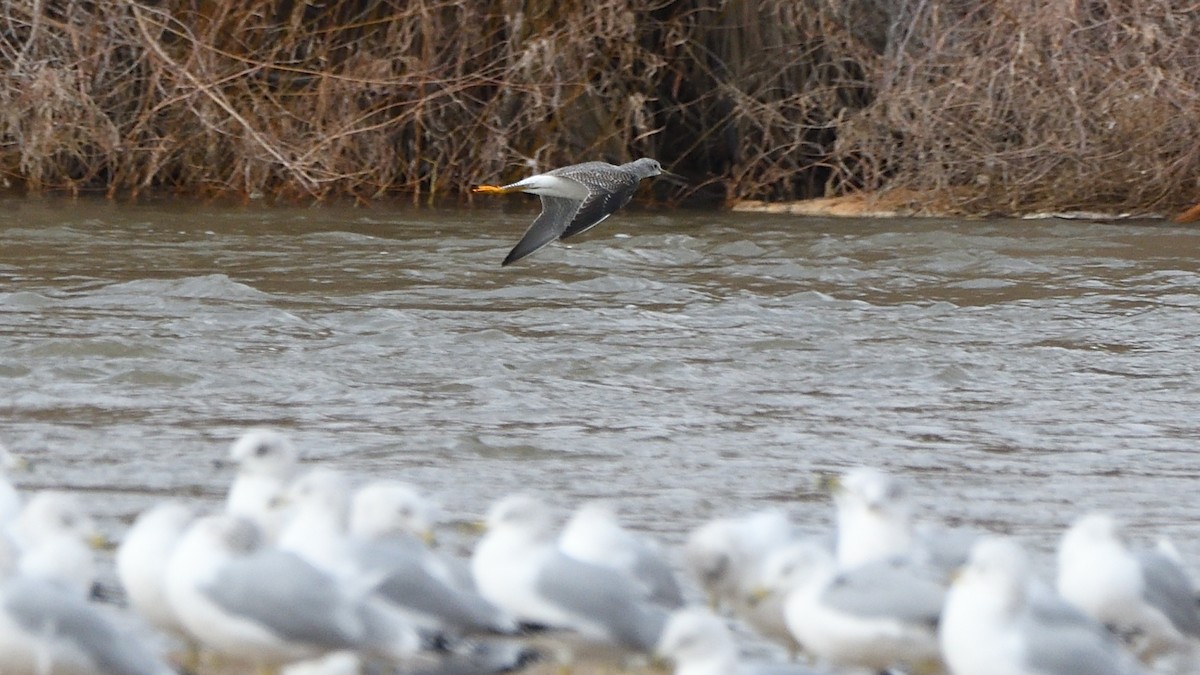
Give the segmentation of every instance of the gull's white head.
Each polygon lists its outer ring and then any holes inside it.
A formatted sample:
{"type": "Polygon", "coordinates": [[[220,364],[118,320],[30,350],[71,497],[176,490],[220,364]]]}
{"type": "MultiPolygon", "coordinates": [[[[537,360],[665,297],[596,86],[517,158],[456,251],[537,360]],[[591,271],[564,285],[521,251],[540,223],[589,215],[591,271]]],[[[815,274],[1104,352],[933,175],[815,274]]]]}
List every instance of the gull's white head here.
{"type": "Polygon", "coordinates": [[[902,482],[890,475],[872,467],[863,467],[848,471],[837,481],[834,492],[834,499],[839,508],[863,509],[878,512],[907,513],[907,492],[902,482]]]}
{"type": "Polygon", "coordinates": [[[543,501],[529,494],[520,493],[508,496],[495,503],[489,511],[486,520],[486,525],[489,532],[503,532],[518,533],[528,536],[541,538],[553,536],[554,520],[549,508],[543,501]]]}
{"type": "Polygon", "coordinates": [[[376,481],[363,486],[354,494],[350,520],[350,530],[353,535],[367,539],[378,539],[400,536],[415,536],[427,542],[432,540],[436,509],[414,486],[400,481],[376,481]]]}
{"type": "Polygon", "coordinates": [[[736,664],[737,648],[729,630],[722,620],[706,609],[698,608],[687,608],[674,612],[666,623],[655,650],[659,656],[673,660],[681,671],[691,664],[706,666],[705,672],[727,672],[736,664]]]}
{"type": "Polygon", "coordinates": [[[755,590],[756,600],[768,594],[786,595],[793,590],[824,578],[836,568],[836,564],[831,553],[814,541],[800,540],[785,546],[773,552],[762,561],[759,573],[759,587],[755,590]]]}
{"type": "Polygon", "coordinates": [[[101,535],[93,519],[87,512],[78,496],[60,491],[47,490],[36,493],[27,503],[16,520],[12,529],[18,545],[24,548],[35,542],[56,536],[67,535],[74,537],[85,543],[96,545],[100,544],[101,535]]]}
{"type": "Polygon", "coordinates": [[[1067,550],[1074,547],[1125,547],[1126,545],[1121,534],[1119,523],[1114,517],[1106,513],[1094,512],[1083,516],[1074,522],[1064,535],[1061,546],[1061,550],[1067,550]]]}
{"type": "Polygon", "coordinates": [[[1007,537],[987,536],[980,539],[972,548],[967,565],[957,575],[954,582],[955,587],[971,586],[981,590],[993,592],[998,597],[1002,597],[1011,602],[1024,601],[1024,590],[1030,579],[1030,564],[1028,554],[1016,541],[1007,537]]]}
{"type": "Polygon", "coordinates": [[[229,460],[239,466],[239,472],[277,476],[284,476],[293,470],[299,459],[297,451],[287,438],[277,432],[266,429],[253,429],[246,432],[231,445],[229,453],[229,460]]]}
{"type": "Polygon", "coordinates": [[[312,509],[343,516],[347,511],[351,493],[350,479],[343,473],[335,469],[324,467],[315,467],[298,477],[286,490],[285,501],[301,510],[312,509]]]}

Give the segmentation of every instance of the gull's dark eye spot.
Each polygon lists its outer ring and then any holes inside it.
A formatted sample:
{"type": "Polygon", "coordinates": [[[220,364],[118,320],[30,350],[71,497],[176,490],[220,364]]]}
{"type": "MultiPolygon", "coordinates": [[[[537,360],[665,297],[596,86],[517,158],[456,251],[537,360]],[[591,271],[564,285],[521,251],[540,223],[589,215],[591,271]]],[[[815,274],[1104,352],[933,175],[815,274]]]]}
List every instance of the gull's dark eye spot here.
{"type": "Polygon", "coordinates": [[[254,451],[255,456],[262,457],[266,455],[270,452],[270,446],[264,443],[257,446],[254,451]]]}

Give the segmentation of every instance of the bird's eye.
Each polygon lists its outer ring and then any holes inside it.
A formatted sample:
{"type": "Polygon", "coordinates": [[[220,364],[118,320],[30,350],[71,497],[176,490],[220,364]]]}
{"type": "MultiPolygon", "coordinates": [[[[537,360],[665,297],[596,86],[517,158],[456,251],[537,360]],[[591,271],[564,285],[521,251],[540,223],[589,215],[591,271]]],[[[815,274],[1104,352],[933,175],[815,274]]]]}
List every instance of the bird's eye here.
{"type": "Polygon", "coordinates": [[[266,443],[257,445],[254,451],[255,456],[261,457],[266,455],[269,453],[270,449],[266,443]]]}

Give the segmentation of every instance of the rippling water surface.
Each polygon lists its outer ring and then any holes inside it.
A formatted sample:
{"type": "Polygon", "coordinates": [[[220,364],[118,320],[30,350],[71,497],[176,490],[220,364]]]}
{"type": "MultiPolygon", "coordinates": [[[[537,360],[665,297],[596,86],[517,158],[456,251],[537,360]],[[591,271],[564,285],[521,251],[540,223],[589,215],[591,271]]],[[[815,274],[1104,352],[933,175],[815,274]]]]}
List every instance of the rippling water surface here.
{"type": "Polygon", "coordinates": [[[181,491],[216,502],[230,476],[211,465],[238,433],[253,424],[286,429],[307,457],[366,474],[405,477],[427,488],[456,519],[477,516],[493,498],[518,488],[542,489],[565,508],[588,496],[618,497],[627,519],[674,542],[705,518],[772,504],[788,505],[799,521],[826,524],[830,506],[814,485],[816,472],[873,463],[910,476],[923,515],[1019,533],[1046,551],[1064,524],[1087,508],[1108,508],[1175,540],[1194,561],[1200,553],[1198,428],[1200,393],[1200,232],[1165,224],[927,220],[834,220],[724,213],[624,212],[569,247],[555,246],[509,269],[497,265],[533,216],[532,211],[255,208],[32,201],[5,202],[0,217],[0,439],[40,463],[16,479],[27,488],[62,486],[87,490],[111,530],[159,495],[181,491]]]}

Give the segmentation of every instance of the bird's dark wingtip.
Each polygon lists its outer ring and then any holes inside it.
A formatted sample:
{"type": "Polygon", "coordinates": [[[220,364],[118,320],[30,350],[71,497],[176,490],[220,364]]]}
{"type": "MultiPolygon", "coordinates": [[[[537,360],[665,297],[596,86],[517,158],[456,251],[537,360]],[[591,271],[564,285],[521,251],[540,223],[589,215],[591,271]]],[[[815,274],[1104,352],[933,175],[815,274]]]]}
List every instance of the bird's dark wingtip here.
{"type": "Polygon", "coordinates": [[[530,242],[523,239],[512,249],[501,263],[501,267],[506,267],[536,252],[550,242],[530,246],[530,242]]]}

